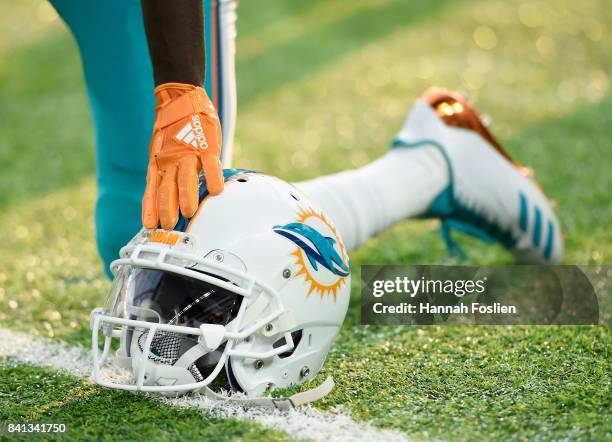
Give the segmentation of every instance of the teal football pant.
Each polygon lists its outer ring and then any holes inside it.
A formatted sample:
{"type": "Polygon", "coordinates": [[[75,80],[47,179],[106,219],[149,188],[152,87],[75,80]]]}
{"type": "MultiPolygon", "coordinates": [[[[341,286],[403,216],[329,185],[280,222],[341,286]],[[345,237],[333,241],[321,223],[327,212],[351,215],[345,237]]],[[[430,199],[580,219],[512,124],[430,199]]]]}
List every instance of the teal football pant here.
{"type": "MultiPolygon", "coordinates": [[[[108,275],[110,262],[118,257],[118,252],[141,227],[141,201],[145,185],[148,160],[148,145],[153,126],[154,86],[152,69],[143,22],[140,0],[50,0],[53,5],[72,32],[79,46],[95,131],[97,190],[95,221],[98,249],[108,275]]],[[[223,130],[223,146],[222,159],[224,167],[230,167],[236,107],[234,64],[235,12],[236,0],[204,0],[207,64],[205,86],[219,113],[223,130]]]]}

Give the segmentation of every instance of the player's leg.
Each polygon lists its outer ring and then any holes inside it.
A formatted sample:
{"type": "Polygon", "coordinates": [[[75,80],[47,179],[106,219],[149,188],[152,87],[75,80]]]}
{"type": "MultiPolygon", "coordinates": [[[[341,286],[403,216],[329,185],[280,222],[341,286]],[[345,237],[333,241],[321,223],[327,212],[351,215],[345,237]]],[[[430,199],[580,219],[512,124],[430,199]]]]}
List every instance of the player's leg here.
{"type": "MultiPolygon", "coordinates": [[[[139,1],[109,0],[102,2],[82,2],[78,0],[53,0],[53,4],[73,33],[80,49],[91,109],[95,125],[96,161],[98,193],[96,205],[96,234],[99,252],[108,271],[110,262],[118,256],[118,251],[141,228],[141,201],[144,189],[148,156],[148,144],[152,132],[154,100],[152,71],[139,1]]],[[[220,116],[225,130],[226,123],[230,129],[223,142],[231,147],[235,115],[235,82],[233,72],[233,48],[234,28],[222,32],[222,26],[235,24],[235,1],[227,1],[220,4],[215,0],[205,0],[204,9],[209,16],[206,40],[210,56],[207,67],[207,91],[211,97],[216,97],[216,106],[225,111],[220,116]]],[[[222,153],[224,161],[231,162],[231,153],[222,153]]]]}
{"type": "Polygon", "coordinates": [[[377,233],[404,219],[415,217],[425,214],[434,198],[448,185],[448,172],[441,153],[434,147],[411,151],[399,149],[393,149],[375,161],[361,168],[321,177],[295,184],[302,190],[330,215],[341,235],[348,250],[351,251],[377,233]]]}
{"type": "Polygon", "coordinates": [[[522,165],[513,161],[486,128],[472,105],[458,94],[439,89],[430,89],[415,105],[393,143],[394,149],[378,160],[360,169],[323,177],[297,184],[334,218],[348,248],[354,248],[376,233],[405,218],[417,216],[437,217],[442,220],[441,232],[451,251],[461,254],[460,248],[452,241],[450,231],[456,230],[475,236],[488,242],[496,242],[510,250],[520,262],[559,262],[563,253],[563,243],[559,224],[550,202],[522,165]]]}
{"type": "Polygon", "coordinates": [[[75,0],[53,0],[52,4],[72,31],[80,50],[95,131],[97,190],[96,213],[96,235],[99,252],[108,271],[110,262],[117,257],[119,249],[139,230],[141,223],[141,200],[144,189],[148,156],[148,144],[152,129],[154,101],[152,70],[144,30],[140,2],[136,1],[114,0],[87,2],[75,0]]]}

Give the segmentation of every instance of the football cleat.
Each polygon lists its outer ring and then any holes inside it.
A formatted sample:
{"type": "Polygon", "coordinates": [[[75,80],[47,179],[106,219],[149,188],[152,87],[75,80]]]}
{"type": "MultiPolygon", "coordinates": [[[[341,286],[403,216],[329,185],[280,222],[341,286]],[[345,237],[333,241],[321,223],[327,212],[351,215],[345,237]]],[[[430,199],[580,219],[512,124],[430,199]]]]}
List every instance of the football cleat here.
{"type": "Polygon", "coordinates": [[[449,176],[449,184],[434,200],[426,216],[441,218],[441,233],[451,253],[460,257],[464,254],[452,238],[451,231],[456,230],[476,237],[490,243],[496,242],[512,252],[518,263],[557,263],[563,258],[563,242],[560,227],[551,202],[533,177],[530,169],[513,160],[488,130],[481,117],[469,101],[460,94],[439,88],[430,88],[417,102],[409,114],[402,129],[391,145],[396,148],[416,148],[433,145],[440,150],[447,164],[449,176]]]}

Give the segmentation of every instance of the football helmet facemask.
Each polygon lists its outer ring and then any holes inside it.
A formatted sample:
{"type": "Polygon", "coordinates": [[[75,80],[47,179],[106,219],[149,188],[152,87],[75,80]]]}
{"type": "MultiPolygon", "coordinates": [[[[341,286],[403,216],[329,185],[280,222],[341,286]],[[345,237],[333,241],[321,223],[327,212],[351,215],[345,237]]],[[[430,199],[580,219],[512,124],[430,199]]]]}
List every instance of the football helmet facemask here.
{"type": "MultiPolygon", "coordinates": [[[[200,180],[200,203],[197,213],[190,219],[181,218],[174,231],[142,229],[121,251],[119,258],[110,265],[115,277],[106,307],[95,309],[91,316],[94,369],[91,377],[97,384],[113,388],[171,394],[197,392],[220,398],[211,387],[215,386],[245,393],[242,403],[278,407],[283,401],[264,398],[265,392],[311,380],[320,370],[346,315],[350,294],[350,274],[346,249],[333,224],[306,196],[293,186],[277,178],[247,171],[225,170],[225,191],[214,197],[207,195],[204,179],[200,180]],[[131,370],[131,382],[118,383],[106,376],[103,367],[108,364],[113,338],[120,339],[115,361],[131,370]]],[[[316,400],[331,390],[333,383],[329,377],[321,386],[289,398],[290,405],[316,400]]]]}

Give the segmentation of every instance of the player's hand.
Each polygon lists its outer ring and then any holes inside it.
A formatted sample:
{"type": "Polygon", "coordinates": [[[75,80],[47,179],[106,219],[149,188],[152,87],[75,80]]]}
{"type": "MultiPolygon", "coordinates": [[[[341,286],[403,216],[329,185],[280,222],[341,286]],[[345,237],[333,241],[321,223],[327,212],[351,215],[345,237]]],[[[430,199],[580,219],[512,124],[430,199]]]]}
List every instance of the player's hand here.
{"type": "Polygon", "coordinates": [[[157,102],[154,129],[149,149],[150,156],[147,177],[147,182],[142,204],[142,223],[147,228],[155,228],[160,224],[163,229],[173,229],[178,220],[178,209],[186,217],[193,217],[198,206],[198,174],[203,168],[209,195],[219,194],[223,189],[223,178],[221,165],[219,160],[221,147],[222,135],[219,119],[216,111],[204,89],[189,84],[167,83],[156,87],[155,92],[157,102]]]}

